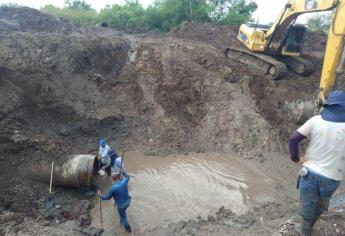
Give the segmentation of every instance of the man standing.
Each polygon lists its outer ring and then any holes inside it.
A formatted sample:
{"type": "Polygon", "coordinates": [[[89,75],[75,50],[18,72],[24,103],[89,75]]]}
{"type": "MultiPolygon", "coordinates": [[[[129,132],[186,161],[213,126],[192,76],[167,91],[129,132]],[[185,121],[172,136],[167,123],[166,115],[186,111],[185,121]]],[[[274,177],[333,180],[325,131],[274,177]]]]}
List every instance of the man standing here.
{"type": "Polygon", "coordinates": [[[122,180],[121,178],[121,174],[120,173],[115,173],[112,177],[112,182],[113,184],[107,194],[103,195],[102,195],[101,191],[98,191],[98,197],[99,195],[102,200],[109,200],[114,197],[114,203],[117,207],[118,212],[120,220],[120,222],[124,227],[127,232],[131,232],[131,228],[127,220],[126,213],[127,208],[129,207],[131,198],[128,193],[128,186],[129,176],[124,171],[123,176],[122,180]]]}
{"type": "Polygon", "coordinates": [[[296,131],[294,132],[289,141],[289,148],[291,160],[304,166],[301,169],[298,183],[300,194],[300,202],[301,204],[300,215],[302,219],[301,235],[311,235],[312,227],[322,213],[328,210],[330,198],[337,188],[345,173],[345,92],[339,90],[330,93],[321,115],[314,116],[310,119],[296,131]],[[298,152],[298,144],[307,137],[311,138],[304,158],[300,159],[298,152]]]}

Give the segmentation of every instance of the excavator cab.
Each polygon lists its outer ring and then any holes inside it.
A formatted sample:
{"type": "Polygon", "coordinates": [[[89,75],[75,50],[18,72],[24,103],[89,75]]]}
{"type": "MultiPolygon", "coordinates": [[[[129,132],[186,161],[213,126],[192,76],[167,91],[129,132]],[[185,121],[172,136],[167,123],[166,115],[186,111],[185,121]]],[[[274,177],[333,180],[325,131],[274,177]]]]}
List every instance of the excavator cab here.
{"type": "Polygon", "coordinates": [[[302,52],[302,51],[304,40],[305,33],[307,28],[303,25],[293,25],[288,32],[282,44],[282,48],[281,53],[282,55],[291,56],[299,56],[302,52]]]}
{"type": "Polygon", "coordinates": [[[257,52],[264,52],[265,40],[264,36],[271,26],[269,25],[260,24],[252,23],[241,24],[238,35],[239,42],[240,40],[249,50],[257,52]]]}

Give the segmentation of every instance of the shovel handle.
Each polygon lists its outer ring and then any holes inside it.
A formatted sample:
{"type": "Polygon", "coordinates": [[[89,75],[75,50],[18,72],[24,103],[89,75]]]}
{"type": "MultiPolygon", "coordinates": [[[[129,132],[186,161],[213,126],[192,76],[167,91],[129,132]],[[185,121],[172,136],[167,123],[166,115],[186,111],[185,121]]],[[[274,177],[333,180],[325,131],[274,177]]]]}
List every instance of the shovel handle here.
{"type": "Polygon", "coordinates": [[[102,211],[102,205],[101,201],[102,201],[100,197],[99,198],[99,202],[100,216],[100,221],[102,226],[103,226],[103,222],[102,211]]]}
{"type": "Polygon", "coordinates": [[[122,149],[122,154],[120,168],[120,178],[122,178],[122,171],[123,173],[122,169],[124,158],[125,151],[123,150],[122,149]]]}
{"type": "Polygon", "coordinates": [[[49,194],[53,193],[52,192],[52,186],[53,178],[54,166],[54,162],[52,162],[51,169],[50,184],[49,190],[49,194]]]}

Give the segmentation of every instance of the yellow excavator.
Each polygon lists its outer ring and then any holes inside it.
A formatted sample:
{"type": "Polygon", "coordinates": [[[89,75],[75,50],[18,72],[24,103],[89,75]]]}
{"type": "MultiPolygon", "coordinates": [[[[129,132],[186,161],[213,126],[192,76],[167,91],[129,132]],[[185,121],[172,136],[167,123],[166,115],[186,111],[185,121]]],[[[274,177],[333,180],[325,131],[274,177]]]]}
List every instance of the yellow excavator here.
{"type": "Polygon", "coordinates": [[[333,14],[329,32],[323,67],[322,75],[320,83],[320,91],[319,96],[321,104],[333,88],[339,75],[343,73],[345,61],[344,39],[345,35],[345,0],[289,0],[276,22],[270,26],[255,24],[247,24],[241,25],[238,35],[238,39],[245,45],[247,49],[237,48],[227,48],[224,53],[229,59],[237,61],[244,64],[254,66],[263,73],[270,75],[274,80],[282,77],[286,74],[288,69],[300,75],[305,76],[313,72],[313,64],[308,59],[301,57],[302,52],[304,37],[307,28],[303,25],[296,24],[296,20],[298,16],[305,13],[327,11],[333,10],[333,14]]]}

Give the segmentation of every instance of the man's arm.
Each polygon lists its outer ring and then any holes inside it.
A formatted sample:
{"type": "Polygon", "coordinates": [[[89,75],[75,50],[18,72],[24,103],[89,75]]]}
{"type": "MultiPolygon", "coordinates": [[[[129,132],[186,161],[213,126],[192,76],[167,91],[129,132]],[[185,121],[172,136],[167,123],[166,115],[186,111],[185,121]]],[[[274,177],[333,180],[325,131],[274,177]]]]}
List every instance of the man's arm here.
{"type": "Polygon", "coordinates": [[[111,187],[109,191],[104,195],[99,194],[101,199],[104,200],[109,200],[113,197],[114,191],[113,187],[111,187]]]}
{"type": "Polygon", "coordinates": [[[302,140],[306,138],[305,136],[301,134],[297,131],[295,131],[292,135],[289,140],[289,148],[290,156],[291,160],[297,163],[300,161],[299,154],[299,144],[302,140]]]}
{"type": "Polygon", "coordinates": [[[101,157],[102,153],[101,154],[101,149],[99,149],[98,158],[99,159],[103,158],[101,157]]]}
{"type": "Polygon", "coordinates": [[[125,184],[128,184],[130,176],[129,178],[129,176],[126,172],[122,172],[122,174],[124,178],[123,181],[124,179],[125,184]]]}

